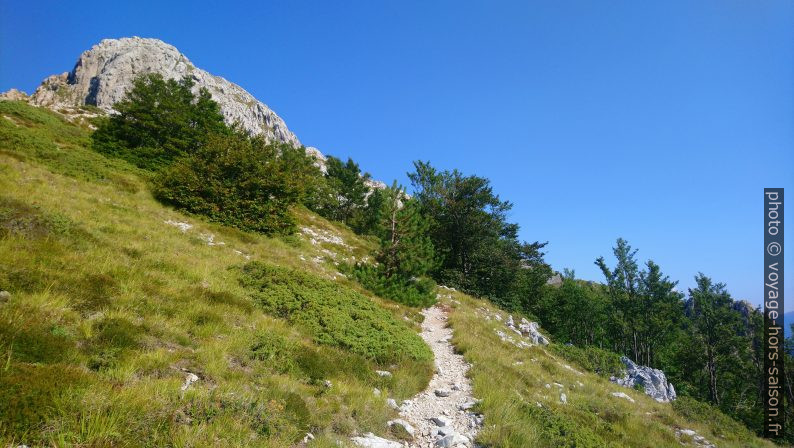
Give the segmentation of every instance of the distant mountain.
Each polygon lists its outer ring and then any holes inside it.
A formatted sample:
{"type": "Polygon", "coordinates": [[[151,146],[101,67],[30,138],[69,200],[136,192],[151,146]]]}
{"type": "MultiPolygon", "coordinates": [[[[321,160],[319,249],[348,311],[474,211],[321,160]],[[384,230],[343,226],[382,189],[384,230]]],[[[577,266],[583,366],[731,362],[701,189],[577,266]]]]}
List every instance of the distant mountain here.
{"type": "Polygon", "coordinates": [[[790,329],[791,324],[794,324],[794,311],[790,311],[790,312],[784,314],[785,329],[785,333],[786,337],[790,337],[792,333],[791,328],[790,329]]]}

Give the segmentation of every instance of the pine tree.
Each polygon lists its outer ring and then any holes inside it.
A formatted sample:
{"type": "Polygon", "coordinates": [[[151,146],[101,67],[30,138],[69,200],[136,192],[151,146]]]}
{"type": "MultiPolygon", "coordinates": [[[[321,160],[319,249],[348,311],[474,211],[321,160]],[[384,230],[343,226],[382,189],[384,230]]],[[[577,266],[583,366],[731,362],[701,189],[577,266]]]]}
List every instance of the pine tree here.
{"type": "Polygon", "coordinates": [[[416,201],[406,197],[404,189],[396,184],[384,191],[381,215],[380,236],[381,246],[376,260],[383,266],[383,273],[386,278],[397,276],[407,279],[424,276],[434,267],[436,263],[433,245],[428,233],[429,223],[422,215],[416,201]]]}
{"type": "Polygon", "coordinates": [[[196,151],[206,144],[212,134],[228,135],[231,131],[225,124],[218,105],[212,100],[208,91],[202,88],[196,95],[192,92],[194,81],[187,77],[180,80],[165,80],[161,75],[153,73],[140,76],[134,80],[132,88],[125,98],[113,106],[117,113],[102,121],[92,136],[93,146],[97,151],[127,160],[144,169],[159,170],[169,165],[178,158],[196,151]]]}

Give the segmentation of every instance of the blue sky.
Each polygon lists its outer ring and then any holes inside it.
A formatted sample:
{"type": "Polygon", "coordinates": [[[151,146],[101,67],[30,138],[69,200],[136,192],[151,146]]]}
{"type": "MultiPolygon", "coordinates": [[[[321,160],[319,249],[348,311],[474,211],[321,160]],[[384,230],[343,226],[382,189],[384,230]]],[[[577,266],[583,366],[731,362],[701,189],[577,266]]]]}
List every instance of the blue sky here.
{"type": "MultiPolygon", "coordinates": [[[[794,6],[790,0],[744,1],[721,0],[464,2],[460,1],[288,1],[224,4],[216,2],[39,2],[4,0],[0,5],[0,90],[16,87],[31,92],[45,76],[70,70],[80,53],[105,37],[153,36],[175,45],[199,67],[238,83],[279,113],[303,142],[330,154],[353,158],[378,179],[405,181],[413,160],[426,159],[441,167],[489,177],[500,196],[515,203],[511,218],[520,224],[522,239],[549,241],[547,259],[556,269],[573,268],[581,278],[601,280],[593,261],[600,255],[610,256],[614,240],[621,235],[639,250],[640,259],[652,258],[685,289],[699,270],[726,284],[735,297],[759,303],[763,293],[762,188],[781,185],[794,195],[794,6]]],[[[788,310],[794,310],[793,281],[787,282],[788,310]]]]}

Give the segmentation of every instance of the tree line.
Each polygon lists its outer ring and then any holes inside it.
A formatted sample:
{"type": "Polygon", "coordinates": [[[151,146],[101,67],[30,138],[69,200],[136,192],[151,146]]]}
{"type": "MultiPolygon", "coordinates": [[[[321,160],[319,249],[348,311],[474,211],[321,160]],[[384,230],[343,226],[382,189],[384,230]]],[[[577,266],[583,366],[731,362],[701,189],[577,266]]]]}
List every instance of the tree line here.
{"type": "MultiPolygon", "coordinates": [[[[487,178],[434,168],[429,161],[417,161],[409,174],[410,192],[396,183],[383,189],[369,187],[370,177],[354,161],[328,157],[323,171],[305,149],[268,141],[225,124],[219,108],[204,88],[195,93],[191,79],[167,80],[154,73],[137,78],[127,97],[115,105],[116,113],[101,121],[92,137],[95,150],[131,162],[150,178],[155,197],[167,204],[241,229],[276,235],[293,233],[297,227],[290,208],[302,205],[331,220],[343,223],[359,234],[373,236],[380,244],[373,263],[361,263],[346,267],[351,275],[372,292],[414,307],[433,304],[436,281],[491,301],[509,312],[521,312],[538,320],[557,342],[609,350],[666,372],[680,394],[705,401],[756,430],[762,427],[763,316],[758,311],[732,299],[725,286],[700,273],[685,295],[652,259],[640,264],[636,251],[622,238],[614,245],[612,265],[602,256],[594,261],[604,276],[603,284],[577,280],[573,271],[564,271],[561,285],[546,284],[553,273],[542,252],[546,243],[520,241],[519,226],[506,218],[513,205],[497,196],[487,178]]],[[[794,441],[794,412],[789,405],[787,441],[794,441]]],[[[794,381],[794,360],[789,356],[786,377],[794,381]]],[[[786,387],[786,402],[794,403],[791,386],[786,387]]]]}

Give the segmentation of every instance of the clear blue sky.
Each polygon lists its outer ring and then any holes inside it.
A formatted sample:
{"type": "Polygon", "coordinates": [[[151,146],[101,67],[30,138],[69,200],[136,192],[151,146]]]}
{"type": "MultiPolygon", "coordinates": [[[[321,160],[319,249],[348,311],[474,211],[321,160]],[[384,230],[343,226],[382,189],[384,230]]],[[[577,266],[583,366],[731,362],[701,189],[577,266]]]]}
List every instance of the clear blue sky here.
{"type": "MultiPolygon", "coordinates": [[[[609,253],[616,237],[622,236],[639,249],[640,259],[652,258],[685,289],[699,270],[727,284],[734,296],[759,303],[763,293],[762,190],[766,185],[788,187],[790,221],[794,219],[794,7],[792,0],[524,1],[356,1],[336,2],[296,0],[229,5],[218,2],[40,2],[4,0],[0,4],[0,91],[15,87],[31,92],[45,76],[70,70],[79,54],[103,38],[130,36],[157,37],[176,46],[198,66],[241,85],[280,114],[302,141],[336,156],[351,156],[378,179],[404,181],[414,159],[428,159],[441,168],[456,168],[491,178],[498,194],[516,203],[511,218],[520,224],[523,239],[549,241],[547,258],[556,269],[573,268],[581,278],[601,280],[592,260],[609,253]]],[[[794,309],[793,281],[788,274],[788,310],[794,309]]]]}

